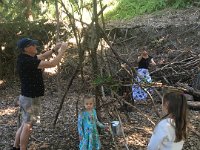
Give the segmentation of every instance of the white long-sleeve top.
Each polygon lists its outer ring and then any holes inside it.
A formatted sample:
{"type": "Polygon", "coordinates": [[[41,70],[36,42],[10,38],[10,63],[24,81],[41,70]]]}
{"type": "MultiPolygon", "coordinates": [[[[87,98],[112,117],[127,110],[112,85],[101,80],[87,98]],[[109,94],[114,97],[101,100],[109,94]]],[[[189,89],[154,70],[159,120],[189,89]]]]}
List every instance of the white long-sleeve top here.
{"type": "Polygon", "coordinates": [[[174,142],[176,138],[175,131],[175,124],[172,122],[173,120],[169,118],[168,118],[160,121],[155,128],[150,140],[147,150],[180,150],[184,147],[183,146],[184,141],[183,140],[179,142],[174,142]]]}

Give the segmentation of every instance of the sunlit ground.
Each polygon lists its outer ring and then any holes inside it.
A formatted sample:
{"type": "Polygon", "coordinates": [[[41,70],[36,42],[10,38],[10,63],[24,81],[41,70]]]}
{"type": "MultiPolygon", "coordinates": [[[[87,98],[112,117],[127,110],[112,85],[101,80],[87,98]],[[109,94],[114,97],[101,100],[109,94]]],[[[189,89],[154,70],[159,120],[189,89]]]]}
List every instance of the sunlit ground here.
{"type": "Polygon", "coordinates": [[[1,85],[5,82],[3,80],[0,80],[0,85],[1,85]]]}
{"type": "Polygon", "coordinates": [[[10,119],[7,118],[12,118],[12,117],[16,112],[17,111],[14,107],[10,107],[8,108],[2,109],[1,107],[0,112],[0,122],[1,126],[6,125],[15,125],[16,124],[15,121],[16,120],[10,119]]]}
{"type": "Polygon", "coordinates": [[[45,68],[44,72],[48,73],[48,74],[52,75],[56,74],[58,69],[57,68],[59,67],[55,66],[57,67],[49,68],[45,68]]]}
{"type": "Polygon", "coordinates": [[[10,107],[6,109],[1,109],[0,112],[0,116],[7,115],[11,115],[15,113],[17,111],[12,107],[10,107]]]}

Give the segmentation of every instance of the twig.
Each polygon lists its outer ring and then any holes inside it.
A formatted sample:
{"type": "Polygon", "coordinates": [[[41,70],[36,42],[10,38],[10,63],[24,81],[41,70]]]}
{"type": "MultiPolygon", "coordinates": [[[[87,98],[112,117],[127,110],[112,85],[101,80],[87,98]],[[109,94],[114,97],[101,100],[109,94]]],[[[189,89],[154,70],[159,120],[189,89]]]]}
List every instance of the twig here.
{"type": "Polygon", "coordinates": [[[162,96],[158,90],[154,87],[153,88],[153,89],[157,94],[161,100],[162,102],[162,96]]]}
{"type": "Polygon", "coordinates": [[[144,89],[145,91],[149,96],[153,104],[153,107],[156,113],[156,114],[160,119],[161,117],[155,105],[154,99],[153,98],[149,92],[148,90],[144,89]]]}
{"type": "Polygon", "coordinates": [[[42,140],[38,139],[32,135],[31,134],[31,138],[38,142],[42,142],[40,141],[42,140]]]}
{"type": "Polygon", "coordinates": [[[167,84],[171,84],[170,83],[164,75],[163,78],[167,84]]]}
{"type": "Polygon", "coordinates": [[[126,149],[129,150],[127,142],[123,128],[123,125],[120,117],[118,112],[116,108],[115,109],[115,110],[117,114],[120,125],[121,131],[122,131],[122,135],[124,139],[126,149]]]}
{"type": "Polygon", "coordinates": [[[71,86],[74,79],[79,71],[79,65],[78,65],[74,73],[69,82],[66,90],[61,100],[61,101],[58,111],[57,111],[53,125],[54,129],[60,112],[62,108],[65,98],[71,86]]]}
{"type": "Polygon", "coordinates": [[[146,120],[149,120],[155,127],[155,122],[147,115],[145,114],[140,110],[139,109],[128,102],[126,100],[122,99],[119,98],[118,94],[117,94],[114,92],[113,92],[115,96],[116,96],[118,101],[122,101],[128,105],[132,107],[140,114],[144,117],[148,119],[146,120]]]}
{"type": "Polygon", "coordinates": [[[113,143],[114,143],[115,147],[116,150],[120,150],[119,149],[115,141],[114,135],[112,131],[111,124],[109,127],[109,130],[111,134],[113,143]]]}
{"type": "Polygon", "coordinates": [[[185,89],[183,90],[189,93],[198,97],[200,97],[200,90],[195,89],[185,84],[181,83],[177,83],[175,84],[181,87],[185,89]]]}
{"type": "Polygon", "coordinates": [[[190,129],[190,131],[191,131],[196,134],[196,135],[200,137],[200,133],[196,130],[192,128],[190,124],[188,125],[188,129],[190,129]]]}
{"type": "Polygon", "coordinates": [[[112,100],[112,101],[105,103],[96,108],[97,110],[103,107],[105,107],[116,102],[119,102],[117,101],[112,100]]]}

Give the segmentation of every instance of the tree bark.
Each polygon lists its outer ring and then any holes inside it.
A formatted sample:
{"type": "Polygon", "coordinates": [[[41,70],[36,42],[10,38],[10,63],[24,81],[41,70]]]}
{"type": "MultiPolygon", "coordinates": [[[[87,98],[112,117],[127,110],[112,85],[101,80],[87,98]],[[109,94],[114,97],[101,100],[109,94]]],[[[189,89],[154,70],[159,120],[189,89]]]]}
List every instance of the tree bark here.
{"type": "MultiPolygon", "coordinates": [[[[100,39],[99,40],[99,36],[98,32],[99,33],[97,24],[98,24],[97,6],[97,0],[93,0],[93,19],[94,21],[92,25],[92,30],[90,31],[92,31],[90,44],[91,50],[92,69],[93,71],[93,79],[97,78],[100,73],[98,64],[97,55],[97,50],[100,39]]],[[[99,107],[100,105],[100,89],[99,85],[96,85],[95,89],[93,90],[95,90],[96,102],[96,107],[99,107]]]]}
{"type": "Polygon", "coordinates": [[[2,57],[1,52],[2,50],[0,48],[0,79],[4,78],[3,77],[3,71],[2,68],[3,70],[2,60],[1,55],[2,57]]]}

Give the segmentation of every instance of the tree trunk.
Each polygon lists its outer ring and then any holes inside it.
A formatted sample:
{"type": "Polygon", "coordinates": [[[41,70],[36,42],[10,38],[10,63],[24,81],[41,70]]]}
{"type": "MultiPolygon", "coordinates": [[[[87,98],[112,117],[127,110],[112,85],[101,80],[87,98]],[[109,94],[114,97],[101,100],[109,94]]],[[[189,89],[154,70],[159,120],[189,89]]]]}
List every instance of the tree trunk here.
{"type": "MultiPolygon", "coordinates": [[[[97,1],[95,0],[93,0],[93,18],[94,20],[92,28],[91,32],[92,31],[90,44],[91,50],[92,69],[93,71],[93,79],[97,78],[100,73],[98,64],[97,55],[97,50],[100,39],[99,40],[99,36],[98,32],[99,33],[97,25],[98,25],[98,21],[97,8],[97,1]]],[[[95,88],[96,103],[96,107],[99,107],[100,105],[100,97],[101,95],[100,88],[101,90],[100,86],[97,85],[95,88]]]]}
{"type": "Polygon", "coordinates": [[[2,57],[1,52],[1,48],[0,50],[0,79],[4,78],[3,77],[3,71],[2,68],[3,70],[2,60],[1,55],[2,57]]]}

